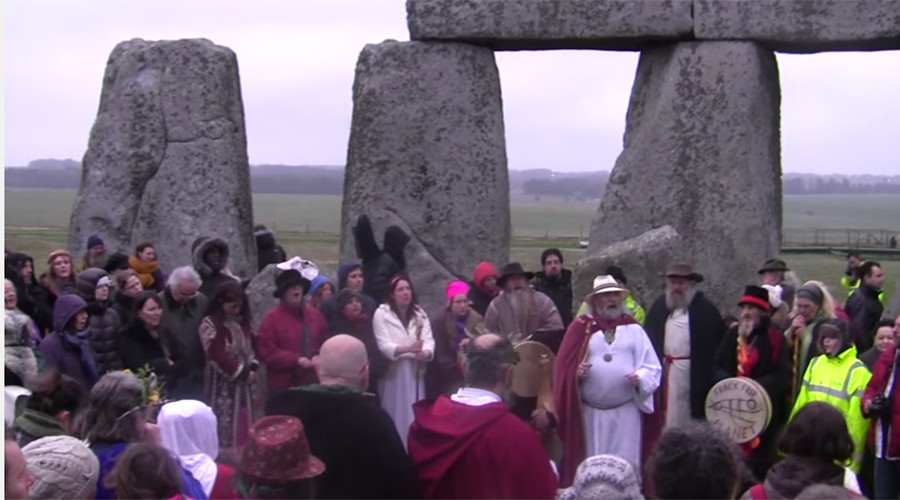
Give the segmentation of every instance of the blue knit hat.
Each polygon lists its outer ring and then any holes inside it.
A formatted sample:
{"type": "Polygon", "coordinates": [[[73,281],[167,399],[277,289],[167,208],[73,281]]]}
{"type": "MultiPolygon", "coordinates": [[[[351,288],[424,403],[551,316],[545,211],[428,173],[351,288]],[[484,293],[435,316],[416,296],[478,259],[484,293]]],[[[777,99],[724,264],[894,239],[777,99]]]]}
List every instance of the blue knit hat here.
{"type": "MultiPolygon", "coordinates": [[[[320,287],[326,283],[331,283],[330,279],[326,276],[320,274],[312,280],[309,292],[309,296],[315,296],[320,287]]],[[[332,289],[334,288],[332,285],[332,289]]]]}
{"type": "Polygon", "coordinates": [[[91,235],[88,239],[87,244],[87,248],[90,249],[95,248],[93,247],[104,245],[103,241],[99,236],[95,235],[91,235]]]}

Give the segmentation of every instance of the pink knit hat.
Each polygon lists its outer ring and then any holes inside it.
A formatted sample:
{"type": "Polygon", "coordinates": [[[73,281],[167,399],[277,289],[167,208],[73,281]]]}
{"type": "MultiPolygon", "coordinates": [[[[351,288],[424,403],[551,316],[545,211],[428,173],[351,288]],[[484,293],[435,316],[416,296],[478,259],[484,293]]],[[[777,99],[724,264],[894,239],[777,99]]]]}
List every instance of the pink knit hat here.
{"type": "Polygon", "coordinates": [[[463,295],[467,295],[469,290],[469,286],[465,282],[457,280],[452,282],[447,285],[446,290],[446,296],[448,301],[452,301],[454,297],[461,294],[463,295]]]}

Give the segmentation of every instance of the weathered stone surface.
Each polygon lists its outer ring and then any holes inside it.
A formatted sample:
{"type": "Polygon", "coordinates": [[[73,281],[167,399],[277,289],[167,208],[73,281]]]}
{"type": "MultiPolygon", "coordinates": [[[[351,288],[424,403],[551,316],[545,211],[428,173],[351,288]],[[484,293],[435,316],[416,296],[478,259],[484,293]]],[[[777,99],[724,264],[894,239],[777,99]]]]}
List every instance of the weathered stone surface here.
{"type": "Polygon", "coordinates": [[[628,289],[638,301],[648,308],[664,289],[663,273],[669,264],[684,257],[681,237],[675,229],[670,226],[665,226],[645,232],[636,237],[610,245],[597,252],[589,254],[578,263],[574,271],[573,286],[575,301],[579,301],[592,290],[593,280],[596,276],[605,274],[608,266],[614,265],[622,268],[628,279],[628,289]]]}
{"type": "Polygon", "coordinates": [[[407,267],[422,304],[430,314],[444,303],[443,288],[447,281],[459,276],[471,276],[478,261],[507,262],[510,233],[508,176],[499,78],[492,50],[458,43],[386,42],[366,46],[359,56],[354,87],[354,106],[345,177],[342,217],[341,259],[357,260],[352,229],[359,214],[368,214],[379,246],[388,225],[397,224],[413,239],[406,249],[407,267]]]}
{"type": "Polygon", "coordinates": [[[896,319],[900,314],[900,283],[898,283],[894,292],[893,298],[890,305],[886,311],[885,316],[890,319],[896,319]]]}
{"type": "Polygon", "coordinates": [[[757,281],[756,267],[767,258],[777,255],[780,249],[782,200],[779,125],[780,92],[775,54],[749,42],[690,42],[658,47],[642,52],[629,106],[623,152],[619,155],[591,231],[588,253],[595,253],[608,245],[634,237],[656,227],[670,225],[680,234],[688,259],[707,276],[706,293],[721,307],[730,307],[745,285],[757,281]]]}
{"type": "Polygon", "coordinates": [[[82,180],[71,217],[69,247],[78,254],[83,252],[88,235],[100,234],[109,249],[131,252],[139,242],[152,241],[164,271],[191,263],[191,242],[199,235],[216,235],[228,241],[230,249],[229,269],[241,276],[252,276],[257,266],[243,109],[236,56],[231,50],[206,40],[185,40],[152,42],[136,39],[118,44],[109,56],[99,108],[83,163],[82,180]]]}
{"type": "Polygon", "coordinates": [[[751,40],[759,42],[771,49],[783,52],[810,53],[825,51],[887,50],[900,49],[900,2],[892,0],[697,0],[694,3],[694,34],[697,40],[751,40]]]}
{"type": "Polygon", "coordinates": [[[496,50],[529,50],[569,48],[616,50],[639,50],[651,42],[688,40],[693,38],[692,0],[412,0],[407,0],[407,17],[411,40],[452,40],[486,45],[496,50]]]}

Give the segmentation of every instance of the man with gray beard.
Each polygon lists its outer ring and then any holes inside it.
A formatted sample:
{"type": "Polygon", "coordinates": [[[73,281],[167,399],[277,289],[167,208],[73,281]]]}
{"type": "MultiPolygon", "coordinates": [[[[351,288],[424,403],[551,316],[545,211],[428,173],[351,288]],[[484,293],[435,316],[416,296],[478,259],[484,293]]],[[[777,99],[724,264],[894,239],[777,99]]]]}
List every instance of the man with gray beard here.
{"type": "Polygon", "coordinates": [[[740,308],[739,323],[726,333],[716,353],[714,367],[715,375],[714,382],[735,377],[749,377],[761,385],[768,394],[772,405],[772,417],[769,426],[760,436],[758,442],[745,451],[749,453],[749,463],[758,479],[763,480],[768,470],[776,459],[777,441],[787,414],[787,392],[790,386],[791,361],[787,344],[781,332],[771,321],[771,308],[768,291],[764,288],[752,285],[747,287],[738,304],[740,308]]]}
{"type": "Polygon", "coordinates": [[[645,419],[645,441],[644,452],[649,453],[664,428],[681,427],[693,420],[705,420],[705,398],[714,380],[713,365],[715,353],[727,328],[717,307],[695,287],[705,279],[687,263],[673,263],[665,271],[666,291],[653,304],[646,319],[645,328],[663,365],[662,389],[655,394],[658,411],[645,419]]]}
{"type": "Polygon", "coordinates": [[[531,337],[531,340],[542,343],[556,353],[562,340],[565,329],[560,315],[552,300],[546,295],[531,288],[528,283],[534,275],[525,271],[519,263],[510,263],[504,267],[503,271],[497,282],[502,291],[500,295],[491,301],[485,315],[485,326],[488,331],[505,336],[515,343],[531,337]]]}

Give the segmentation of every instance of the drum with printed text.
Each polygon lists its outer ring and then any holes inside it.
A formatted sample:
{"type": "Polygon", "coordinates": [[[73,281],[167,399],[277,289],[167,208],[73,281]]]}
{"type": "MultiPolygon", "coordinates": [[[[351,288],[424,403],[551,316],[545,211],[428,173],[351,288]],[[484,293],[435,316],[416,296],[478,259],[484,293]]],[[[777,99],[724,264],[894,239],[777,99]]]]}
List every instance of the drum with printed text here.
{"type": "Polygon", "coordinates": [[[773,412],[771,399],[765,389],[757,382],[752,379],[744,377],[735,377],[723,380],[714,385],[707,395],[705,403],[705,412],[707,420],[713,425],[729,436],[733,441],[739,444],[748,443],[762,434],[771,422],[773,412]]]}

